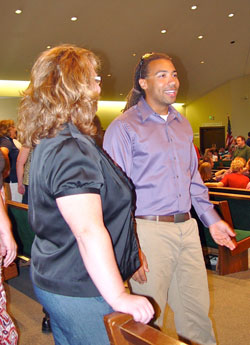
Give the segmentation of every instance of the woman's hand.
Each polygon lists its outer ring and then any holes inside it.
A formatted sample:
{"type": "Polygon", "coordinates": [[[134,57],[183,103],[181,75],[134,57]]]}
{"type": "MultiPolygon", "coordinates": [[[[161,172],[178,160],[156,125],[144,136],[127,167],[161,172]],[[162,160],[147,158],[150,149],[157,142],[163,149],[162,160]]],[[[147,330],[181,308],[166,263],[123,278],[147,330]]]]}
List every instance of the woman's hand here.
{"type": "Polygon", "coordinates": [[[154,314],[154,310],[151,304],[147,298],[142,296],[134,295],[129,294],[124,291],[122,294],[111,303],[112,308],[116,311],[127,313],[132,315],[135,321],[144,323],[145,324],[147,323],[153,318],[154,314]]]}
{"type": "Polygon", "coordinates": [[[17,246],[15,241],[11,233],[9,232],[5,232],[1,234],[1,245],[0,249],[1,255],[3,258],[3,265],[4,267],[8,267],[14,260],[16,258],[17,252],[17,246]]]}
{"type": "Polygon", "coordinates": [[[11,230],[11,224],[8,217],[6,212],[5,209],[1,195],[0,196],[0,255],[4,258],[3,263],[4,267],[8,267],[11,263],[15,259],[17,251],[17,246],[13,237],[11,230]]]}

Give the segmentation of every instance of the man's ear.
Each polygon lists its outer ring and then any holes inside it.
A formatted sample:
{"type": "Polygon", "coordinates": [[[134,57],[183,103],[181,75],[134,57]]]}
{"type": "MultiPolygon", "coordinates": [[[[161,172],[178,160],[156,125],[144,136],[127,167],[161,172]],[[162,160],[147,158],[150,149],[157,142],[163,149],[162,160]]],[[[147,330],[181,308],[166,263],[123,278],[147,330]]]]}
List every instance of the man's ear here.
{"type": "Polygon", "coordinates": [[[144,90],[148,89],[147,88],[147,83],[146,79],[141,79],[143,78],[139,79],[139,82],[138,80],[140,87],[144,90]]]}

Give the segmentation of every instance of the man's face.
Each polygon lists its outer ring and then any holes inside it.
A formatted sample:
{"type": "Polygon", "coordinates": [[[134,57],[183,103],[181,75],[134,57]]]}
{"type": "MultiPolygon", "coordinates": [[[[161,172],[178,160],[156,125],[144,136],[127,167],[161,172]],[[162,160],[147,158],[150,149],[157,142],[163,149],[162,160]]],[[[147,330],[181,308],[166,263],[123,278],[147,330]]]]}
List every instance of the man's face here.
{"type": "Polygon", "coordinates": [[[236,140],[238,147],[242,148],[243,147],[245,146],[245,141],[240,138],[237,138],[236,140]]]}
{"type": "Polygon", "coordinates": [[[154,60],[149,63],[147,77],[144,79],[140,79],[139,81],[141,88],[145,91],[147,103],[151,106],[153,110],[160,114],[166,114],[168,110],[169,105],[175,102],[179,87],[180,84],[177,75],[177,73],[173,64],[170,60],[162,59],[157,59],[159,60],[154,60]]]}

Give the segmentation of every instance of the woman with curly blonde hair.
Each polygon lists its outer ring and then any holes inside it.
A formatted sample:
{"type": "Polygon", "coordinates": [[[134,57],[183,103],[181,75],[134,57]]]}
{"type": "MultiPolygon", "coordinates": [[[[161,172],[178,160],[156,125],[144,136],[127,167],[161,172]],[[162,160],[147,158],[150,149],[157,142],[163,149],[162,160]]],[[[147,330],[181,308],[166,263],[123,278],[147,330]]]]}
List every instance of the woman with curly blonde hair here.
{"type": "Polygon", "coordinates": [[[241,157],[236,157],[231,163],[230,169],[230,173],[229,173],[225,175],[224,176],[220,182],[214,183],[206,183],[207,186],[229,187],[234,188],[239,188],[246,189],[250,180],[247,176],[243,175],[243,171],[245,164],[245,159],[241,157]]]}
{"type": "Polygon", "coordinates": [[[147,298],[126,294],[123,282],[139,268],[140,264],[131,214],[132,200],[132,187],[129,181],[97,145],[93,139],[96,131],[93,121],[97,107],[97,101],[100,93],[99,78],[96,72],[99,65],[98,60],[91,51],[74,46],[62,45],[42,53],[33,66],[31,76],[31,82],[22,99],[19,116],[18,130],[21,141],[25,146],[34,148],[30,168],[29,191],[29,220],[36,235],[32,248],[31,275],[35,291],[40,302],[49,313],[52,330],[56,345],[72,345],[89,344],[102,345],[109,344],[102,317],[113,310],[131,313],[135,320],[146,323],[153,317],[153,309],[147,298]]]}

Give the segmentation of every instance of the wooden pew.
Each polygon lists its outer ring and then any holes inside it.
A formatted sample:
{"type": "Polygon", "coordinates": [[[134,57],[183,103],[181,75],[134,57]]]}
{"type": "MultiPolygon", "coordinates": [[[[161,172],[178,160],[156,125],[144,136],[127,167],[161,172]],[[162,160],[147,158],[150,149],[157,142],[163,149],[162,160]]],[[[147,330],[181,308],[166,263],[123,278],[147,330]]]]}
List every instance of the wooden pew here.
{"type": "MultiPolygon", "coordinates": [[[[117,312],[112,313],[104,316],[104,321],[111,345],[181,345],[188,344],[172,338],[160,331],[150,326],[134,321],[131,315],[117,312]]],[[[187,342],[191,345],[198,345],[197,343],[191,342],[187,342]]]]}
{"type": "MultiPolygon", "coordinates": [[[[250,248],[250,231],[244,231],[247,233],[243,237],[241,232],[243,231],[235,230],[236,238],[233,238],[233,242],[236,244],[236,248],[233,251],[224,246],[218,246],[219,257],[218,266],[218,270],[220,275],[224,275],[242,271],[248,270],[248,248],[250,248]]],[[[233,223],[228,203],[225,199],[224,201],[213,201],[215,206],[218,210],[223,219],[233,228],[233,223]]]]}
{"type": "Polygon", "coordinates": [[[28,220],[28,205],[13,201],[7,200],[6,202],[7,210],[9,217],[11,221],[12,225],[13,234],[18,246],[18,256],[27,261],[31,256],[31,248],[35,235],[30,226],[28,220]]]}
{"type": "Polygon", "coordinates": [[[222,193],[209,191],[209,196],[210,200],[214,201],[218,201],[227,200],[228,202],[234,228],[237,229],[246,231],[250,231],[250,195],[230,193],[222,193]]]}
{"type": "Polygon", "coordinates": [[[226,193],[234,194],[238,194],[249,195],[250,197],[250,190],[248,189],[235,188],[227,187],[217,187],[213,186],[215,187],[208,187],[210,193],[211,192],[226,193]]]}
{"type": "MultiPolygon", "coordinates": [[[[11,221],[13,234],[18,246],[18,256],[26,261],[30,260],[30,253],[32,242],[33,242],[34,234],[30,227],[28,223],[28,216],[27,209],[28,211],[28,206],[24,204],[8,200],[7,199],[6,204],[8,215],[11,221]]],[[[18,272],[16,260],[6,268],[4,266],[2,272],[3,280],[8,280],[18,276],[18,272]]]]}
{"type": "Polygon", "coordinates": [[[213,241],[208,229],[204,228],[209,243],[214,243],[214,247],[218,247],[219,257],[218,271],[220,275],[224,275],[241,271],[248,270],[249,265],[248,260],[248,250],[250,247],[250,196],[246,195],[225,193],[209,192],[210,198],[221,217],[235,230],[236,236],[236,243],[237,247],[232,251],[223,246],[217,246],[214,241],[213,241]]]}

